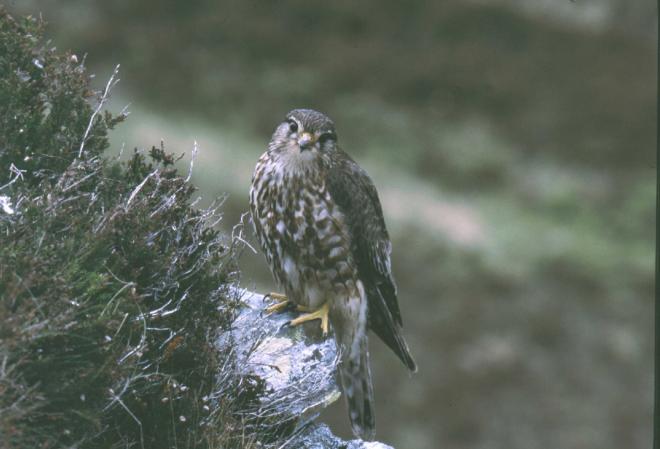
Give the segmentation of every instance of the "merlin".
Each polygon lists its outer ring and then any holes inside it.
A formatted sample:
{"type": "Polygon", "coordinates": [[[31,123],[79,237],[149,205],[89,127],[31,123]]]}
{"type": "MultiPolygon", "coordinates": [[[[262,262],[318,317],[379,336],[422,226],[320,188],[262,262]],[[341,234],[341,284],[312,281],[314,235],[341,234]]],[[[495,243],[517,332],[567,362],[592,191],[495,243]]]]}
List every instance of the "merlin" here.
{"type": "Polygon", "coordinates": [[[369,363],[367,329],[373,330],[413,373],[417,368],[402,334],[402,321],[390,260],[391,246],[376,188],[367,173],[346,153],[338,147],[334,123],[326,115],[311,109],[296,109],[287,114],[286,119],[275,129],[267,150],[259,159],[254,172],[250,193],[250,207],[256,235],[275,279],[286,295],[272,294],[277,303],[266,310],[273,313],[291,305],[303,313],[289,324],[297,325],[307,321],[319,319],[324,336],[332,328],[340,355],[338,369],[340,387],[346,398],[353,434],[368,441],[375,437],[374,399],[369,363]]]}

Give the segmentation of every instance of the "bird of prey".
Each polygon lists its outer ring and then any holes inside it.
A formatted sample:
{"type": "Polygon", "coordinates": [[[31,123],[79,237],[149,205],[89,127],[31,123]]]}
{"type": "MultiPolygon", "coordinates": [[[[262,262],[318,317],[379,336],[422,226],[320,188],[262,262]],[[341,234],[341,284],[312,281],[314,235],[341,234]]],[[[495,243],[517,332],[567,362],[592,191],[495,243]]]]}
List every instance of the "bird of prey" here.
{"type": "Polygon", "coordinates": [[[367,329],[373,330],[412,372],[417,368],[402,334],[402,321],[390,261],[391,246],[377,192],[369,176],[350,156],[338,147],[334,123],[325,115],[312,109],[297,109],[288,113],[285,120],[276,127],[266,152],[259,159],[254,172],[250,192],[250,207],[256,235],[275,279],[286,295],[271,294],[277,303],[267,309],[271,313],[292,305],[304,313],[289,323],[295,325],[320,318],[324,336],[332,326],[340,355],[338,367],[340,386],[346,398],[353,434],[368,441],[375,437],[374,404],[367,343],[367,329]]]}

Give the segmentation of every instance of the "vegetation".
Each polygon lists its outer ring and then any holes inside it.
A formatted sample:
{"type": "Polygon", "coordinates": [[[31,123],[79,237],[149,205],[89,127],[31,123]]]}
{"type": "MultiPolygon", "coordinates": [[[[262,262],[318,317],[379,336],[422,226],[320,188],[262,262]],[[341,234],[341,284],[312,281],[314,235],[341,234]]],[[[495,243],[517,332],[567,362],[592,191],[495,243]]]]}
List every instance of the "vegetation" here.
{"type": "MultiPolygon", "coordinates": [[[[647,447],[652,426],[653,282],[656,175],[656,6],[652,1],[549,2],[534,0],[309,2],[294,0],[273,2],[120,0],[108,2],[22,0],[11,7],[48,17],[56,45],[89,55],[85,63],[98,73],[108,73],[120,61],[125,75],[116,109],[131,101],[134,116],[110,135],[113,151],[125,142],[155,142],[162,137],[177,149],[195,138],[201,146],[193,179],[206,198],[227,192],[222,223],[228,231],[247,208],[247,191],[252,171],[276,123],[291,107],[310,106],[327,112],[337,123],[340,144],[370,172],[378,188],[393,241],[393,269],[398,282],[406,335],[421,369],[412,379],[374,338],[371,344],[377,403],[378,438],[396,447],[427,449],[439,447],[499,448],[572,447],[607,449],[647,447]]],[[[262,255],[245,251],[240,260],[242,283],[266,291],[274,288],[262,255]]],[[[321,417],[341,434],[347,417],[340,402],[321,417]]]]}
{"type": "Polygon", "coordinates": [[[107,447],[248,447],[256,441],[268,439],[245,414],[254,406],[260,383],[239,374],[232,363],[232,347],[216,347],[217,332],[230,326],[237,301],[232,289],[237,279],[236,254],[240,247],[215,229],[221,217],[217,206],[199,211],[190,204],[195,188],[173,168],[174,158],[161,147],[152,147],[148,154],[136,150],[126,162],[105,158],[109,131],[126,117],[101,111],[108,90],[92,92],[84,65],[69,53],[59,54],[42,41],[43,23],[31,17],[16,19],[0,8],[0,221],[0,439],[2,448],[107,447]]]}

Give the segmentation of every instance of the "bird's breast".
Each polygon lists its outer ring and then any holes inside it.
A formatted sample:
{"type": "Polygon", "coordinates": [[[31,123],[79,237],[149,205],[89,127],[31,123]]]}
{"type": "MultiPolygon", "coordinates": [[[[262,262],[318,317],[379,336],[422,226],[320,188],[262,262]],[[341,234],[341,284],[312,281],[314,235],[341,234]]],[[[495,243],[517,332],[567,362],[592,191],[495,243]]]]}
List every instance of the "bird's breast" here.
{"type": "Polygon", "coordinates": [[[327,300],[330,292],[348,295],[354,294],[357,271],[350,249],[350,234],[343,214],[332,198],[320,174],[309,173],[305,176],[292,176],[265,169],[260,180],[256,172],[251,195],[251,207],[254,219],[259,221],[261,232],[257,232],[262,247],[275,277],[284,288],[288,296],[300,304],[317,307],[327,300]]]}

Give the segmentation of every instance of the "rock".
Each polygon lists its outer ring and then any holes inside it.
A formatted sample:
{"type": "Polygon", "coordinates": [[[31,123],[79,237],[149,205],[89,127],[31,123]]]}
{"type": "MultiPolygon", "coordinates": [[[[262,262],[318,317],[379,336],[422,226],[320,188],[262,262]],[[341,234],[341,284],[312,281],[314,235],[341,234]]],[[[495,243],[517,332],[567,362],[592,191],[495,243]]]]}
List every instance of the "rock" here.
{"type": "Polygon", "coordinates": [[[220,344],[225,347],[224,339],[231,338],[236,352],[236,365],[243,373],[258,376],[266,385],[265,393],[260,399],[260,413],[267,414],[276,413],[291,417],[295,422],[295,431],[283,447],[299,449],[333,448],[358,449],[386,449],[391,447],[378,442],[367,442],[360,440],[345,441],[333,435],[327,425],[314,422],[318,411],[337,400],[341,396],[335,377],[335,367],[338,359],[336,346],[333,338],[322,338],[318,321],[306,323],[302,326],[290,327],[287,323],[296,316],[290,312],[267,315],[264,310],[268,304],[263,295],[242,290],[241,299],[244,304],[233,324],[231,331],[221,336],[220,344]]]}
{"type": "Polygon", "coordinates": [[[392,447],[379,442],[367,442],[360,439],[345,441],[333,435],[328,426],[324,424],[314,424],[299,435],[296,438],[289,447],[293,449],[324,449],[328,448],[339,449],[393,449],[392,447]]]}

